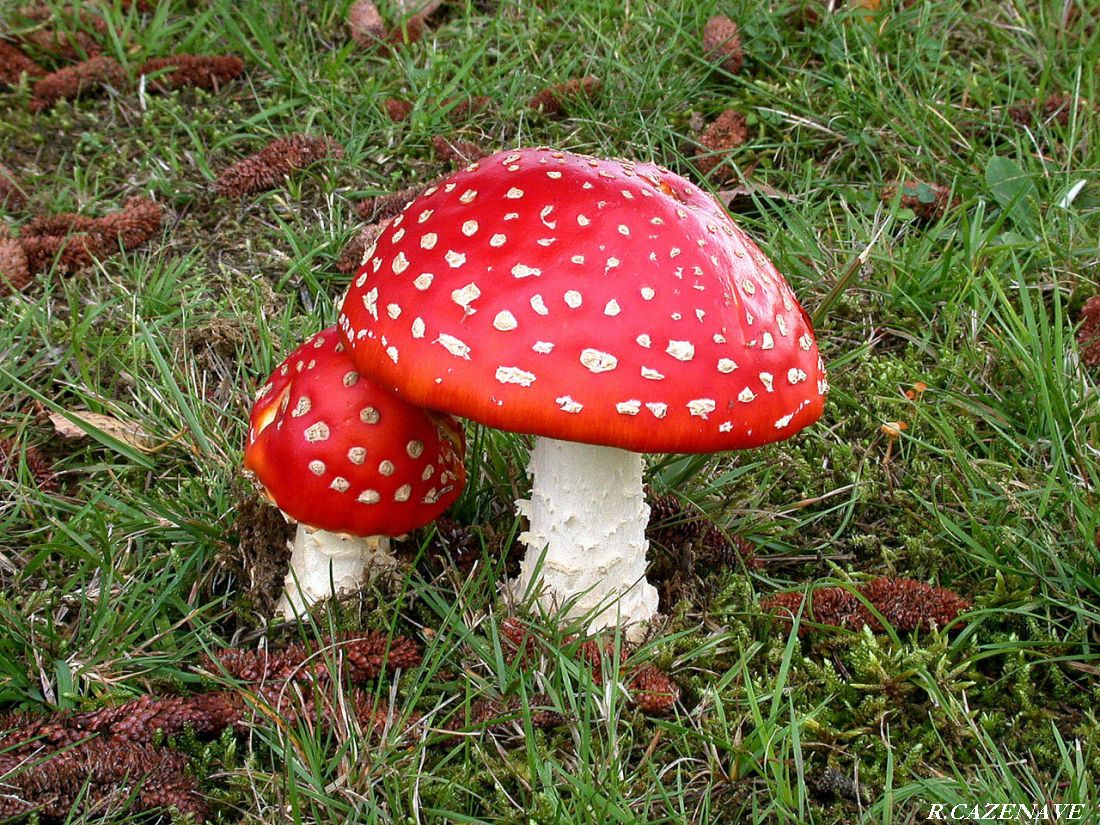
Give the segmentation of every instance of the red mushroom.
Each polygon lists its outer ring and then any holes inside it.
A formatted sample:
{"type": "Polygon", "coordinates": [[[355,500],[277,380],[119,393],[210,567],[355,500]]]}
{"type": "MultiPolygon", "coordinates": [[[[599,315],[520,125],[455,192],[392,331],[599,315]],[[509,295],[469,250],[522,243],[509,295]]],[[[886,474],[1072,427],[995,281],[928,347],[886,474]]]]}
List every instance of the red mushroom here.
{"type": "Polygon", "coordinates": [[[543,604],[570,603],[571,615],[593,615],[592,628],[650,620],[656,612],[657,592],[645,582],[646,520],[640,451],[708,452],[753,447],[789,437],[821,416],[828,385],[810,320],[775,267],[711,197],[690,182],[653,164],[599,159],[547,149],[501,152],[469,166],[415,198],[379,237],[344,301],[338,327],[362,373],[411,401],[507,430],[538,434],[531,456],[532,496],[518,507],[531,521],[519,584],[524,590],[541,576],[543,604]]]}
{"type": "Polygon", "coordinates": [[[465,483],[464,437],[460,422],[452,417],[411,406],[363,378],[348,359],[336,329],[330,327],[301,345],[276,369],[258,393],[251,415],[244,462],[285,516],[298,523],[284,596],[278,609],[290,618],[309,604],[341,590],[353,590],[362,583],[368,562],[384,566],[394,565],[387,537],[403,535],[432,521],[458,497],[465,483]]]}

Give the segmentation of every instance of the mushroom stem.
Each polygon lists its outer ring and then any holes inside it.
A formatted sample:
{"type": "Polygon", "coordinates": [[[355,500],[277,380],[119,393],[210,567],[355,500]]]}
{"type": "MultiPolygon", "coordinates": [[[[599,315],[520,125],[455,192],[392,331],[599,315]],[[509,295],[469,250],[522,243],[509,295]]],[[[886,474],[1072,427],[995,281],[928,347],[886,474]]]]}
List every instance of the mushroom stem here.
{"type": "Polygon", "coordinates": [[[388,569],[396,566],[396,560],[390,551],[389,538],[382,536],[358,537],[311,528],[299,523],[294,539],[288,545],[291,551],[290,569],[284,583],[284,592],[275,610],[290,620],[307,613],[309,605],[338,593],[358,590],[363,583],[369,567],[388,569]]]}
{"type": "Polygon", "coordinates": [[[540,604],[550,610],[565,608],[565,617],[590,617],[590,631],[618,625],[635,635],[657,614],[657,590],[645,580],[647,542],[645,535],[650,509],[644,499],[642,480],[642,456],[634,452],[540,437],[536,440],[527,469],[532,479],[531,499],[517,502],[518,513],[528,518],[530,527],[520,538],[528,547],[515,587],[518,596],[537,591],[540,604]],[[538,577],[541,584],[531,584],[538,577]]]}

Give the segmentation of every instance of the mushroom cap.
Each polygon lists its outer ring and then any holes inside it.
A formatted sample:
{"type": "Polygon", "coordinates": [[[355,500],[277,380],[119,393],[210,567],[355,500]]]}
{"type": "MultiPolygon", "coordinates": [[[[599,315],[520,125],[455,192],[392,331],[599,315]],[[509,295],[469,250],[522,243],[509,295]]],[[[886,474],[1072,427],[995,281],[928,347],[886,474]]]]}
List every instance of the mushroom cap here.
{"type": "Polygon", "coordinates": [[[360,371],[402,397],[501,429],[641,451],[707,452],[752,447],[786,438],[820,418],[828,386],[810,320],[775,267],[712,197],[685,179],[653,164],[601,159],[547,149],[521,149],[495,154],[469,166],[411,201],[378,238],[344,299],[338,326],[360,371]]]}
{"type": "Polygon", "coordinates": [[[450,415],[428,411],[401,400],[361,376],[352,365],[334,327],[322,331],[297,348],[272,374],[258,393],[251,414],[244,462],[279,508],[291,518],[314,528],[360,536],[400,536],[435,520],[460,494],[465,484],[465,441],[461,423],[450,415]]]}

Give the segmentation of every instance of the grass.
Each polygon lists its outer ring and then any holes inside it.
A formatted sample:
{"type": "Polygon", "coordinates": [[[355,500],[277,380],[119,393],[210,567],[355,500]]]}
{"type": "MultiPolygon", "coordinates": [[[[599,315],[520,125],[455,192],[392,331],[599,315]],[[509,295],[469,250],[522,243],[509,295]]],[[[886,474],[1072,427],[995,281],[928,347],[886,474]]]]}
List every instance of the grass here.
{"type": "Polygon", "coordinates": [[[412,741],[260,723],[246,740],[184,741],[220,822],[409,822],[602,822],[903,823],[923,821],[931,803],[1080,801],[1097,822],[1100,760],[1100,411],[1096,378],[1073,358],[1076,310],[1100,288],[1100,127],[1088,104],[1075,105],[1067,122],[1012,123],[1008,106],[1061,91],[1098,101],[1099,18],[1089,2],[885,2],[878,13],[843,9],[800,27],[797,2],[451,2],[424,42],[375,56],[354,48],[342,27],[347,2],[162,1],[149,17],[109,4],[109,52],[130,69],[169,52],[234,52],[246,59],[247,75],[219,92],[142,97],[130,90],[29,115],[25,87],[0,93],[0,160],[33,186],[31,211],[110,211],[132,194],[150,193],[168,210],[165,231],[151,243],[69,279],[41,277],[29,293],[5,300],[0,337],[0,435],[46,448],[61,474],[61,492],[41,492],[22,463],[0,480],[0,703],[10,709],[85,708],[199,684],[189,666],[203,650],[346,627],[391,628],[426,642],[425,664],[377,692],[403,715],[426,715],[412,741]],[[685,690],[675,715],[654,720],[629,709],[620,691],[597,687],[571,657],[567,632],[547,618],[541,666],[522,668],[503,657],[497,626],[512,608],[498,597],[503,548],[519,530],[510,503],[526,489],[524,439],[471,428],[471,484],[452,514],[485,543],[473,576],[427,560],[430,531],[407,546],[411,562],[400,584],[373,587],[319,615],[317,628],[268,628],[249,576],[282,562],[277,549],[247,557],[241,514],[250,494],[239,469],[249,394],[295,344],[332,321],[346,280],[332,265],[357,228],[353,202],[442,174],[429,138],[454,133],[495,148],[529,143],[656,160],[692,176],[691,113],[710,117],[731,106],[747,114],[751,140],[730,158],[737,179],[778,188],[790,197],[751,196],[738,215],[814,315],[833,388],[823,421],[789,442],[744,454],[650,457],[648,482],[759,546],[763,570],[721,569],[675,603],[642,654],[668,669],[685,690]],[[804,638],[775,632],[756,605],[758,597],[809,583],[849,582],[880,574],[906,575],[952,587],[976,602],[966,623],[952,631],[909,635],[822,631],[804,638]],[[240,204],[211,195],[215,172],[272,138],[301,130],[339,139],[348,153],[240,204]],[[556,733],[520,725],[506,736],[442,744],[432,732],[486,691],[514,697],[546,692],[573,721],[556,733]],[[160,447],[147,452],[101,437],[60,444],[36,413],[35,400],[51,409],[87,409],[137,422],[160,447]],[[697,36],[708,16],[721,11],[740,22],[748,61],[735,78],[712,69],[700,55],[697,36]],[[898,177],[949,185],[959,202],[929,226],[877,194],[898,177]],[[589,73],[603,78],[604,90],[559,121],[532,114],[525,101],[544,85],[589,73]],[[451,125],[445,99],[490,94],[492,110],[451,125]],[[391,124],[380,106],[385,95],[416,103],[408,123],[391,124]],[[827,770],[858,780],[862,796],[827,791],[827,770]],[[886,462],[885,421],[908,423],[886,462]],[[1080,179],[1086,183],[1069,206],[1058,204],[1080,179]],[[917,400],[904,395],[918,381],[929,387],[917,400]]]}

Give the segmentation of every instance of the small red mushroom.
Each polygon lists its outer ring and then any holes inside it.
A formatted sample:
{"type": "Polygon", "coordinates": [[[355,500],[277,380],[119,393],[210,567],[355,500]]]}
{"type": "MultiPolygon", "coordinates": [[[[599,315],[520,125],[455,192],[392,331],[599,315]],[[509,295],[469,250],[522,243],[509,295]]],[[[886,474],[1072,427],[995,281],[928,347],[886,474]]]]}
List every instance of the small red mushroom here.
{"type": "Polygon", "coordinates": [[[787,438],[820,418],[828,385],[809,318],[773,265],[712,197],[688,181],[654,164],[600,159],[542,148],[497,153],[457,173],[415,198],[378,238],[345,299],[338,326],[362,374],[417,404],[464,416],[497,428],[540,435],[531,454],[532,495],[518,507],[531,523],[523,538],[529,549],[517,587],[522,593],[541,578],[543,605],[593,617],[591,627],[649,621],[656,613],[657,591],[645,581],[646,519],[640,451],[702,453],[758,446],[787,438]]]}
{"type": "Polygon", "coordinates": [[[464,436],[461,424],[454,417],[417,408],[391,395],[360,375],[346,354],[335,328],[326,329],[300,346],[274,372],[259,391],[251,415],[244,463],[285,516],[299,524],[292,548],[291,568],[279,610],[291,618],[313,602],[343,590],[354,590],[362,583],[367,563],[393,567],[394,561],[388,550],[388,537],[400,536],[431,522],[456,500],[465,485],[464,436]]]}

